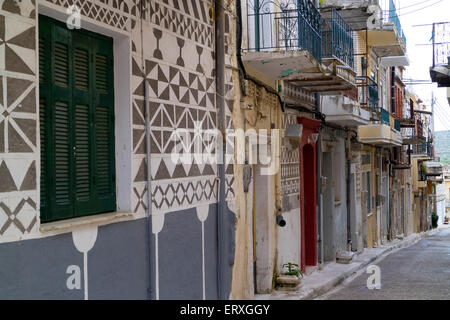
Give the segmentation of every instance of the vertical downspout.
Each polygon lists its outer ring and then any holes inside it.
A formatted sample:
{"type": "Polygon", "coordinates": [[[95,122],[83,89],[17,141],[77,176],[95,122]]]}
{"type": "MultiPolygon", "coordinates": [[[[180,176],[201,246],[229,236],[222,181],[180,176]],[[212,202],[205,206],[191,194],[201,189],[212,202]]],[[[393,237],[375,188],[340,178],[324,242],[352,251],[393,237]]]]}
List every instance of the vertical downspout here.
{"type": "MultiPolygon", "coordinates": [[[[316,143],[316,190],[317,194],[316,198],[317,204],[316,203],[317,211],[317,220],[318,244],[318,259],[319,269],[323,268],[324,259],[323,258],[323,220],[322,197],[322,165],[321,134],[319,129],[319,135],[318,139],[316,143]]],[[[315,93],[315,105],[316,111],[321,112],[321,98],[319,93],[315,93]]]]}
{"type": "Polygon", "coordinates": [[[222,136],[223,146],[223,150],[217,150],[221,152],[221,157],[217,166],[218,170],[219,186],[217,211],[217,235],[218,239],[217,266],[217,282],[218,298],[222,300],[229,298],[224,296],[223,288],[223,284],[225,280],[226,252],[226,238],[224,236],[226,221],[225,222],[226,215],[225,184],[225,151],[226,147],[225,118],[224,110],[225,104],[224,100],[225,90],[225,50],[224,27],[224,17],[223,0],[216,0],[215,5],[215,59],[216,81],[216,98],[217,120],[217,128],[222,136]]]}
{"type": "MultiPolygon", "coordinates": [[[[318,243],[318,262],[320,269],[323,268],[324,259],[323,258],[323,219],[322,192],[321,188],[322,184],[322,165],[321,134],[319,128],[319,135],[318,139],[316,143],[316,193],[317,193],[316,197],[317,205],[316,203],[317,213],[318,243]]],[[[319,93],[315,93],[315,108],[317,112],[321,112],[321,97],[319,93]]],[[[314,0],[314,4],[316,8],[320,7],[319,0],[314,0]]]]}
{"type": "MultiPolygon", "coordinates": [[[[147,87],[146,70],[144,54],[144,45],[143,26],[145,15],[145,2],[141,0],[140,7],[140,11],[141,15],[140,19],[141,27],[141,57],[144,94],[145,131],[146,148],[147,192],[147,226],[146,230],[148,258],[147,259],[149,276],[148,291],[148,296],[150,300],[159,298],[157,292],[153,292],[152,283],[152,278],[154,274],[156,278],[156,273],[153,268],[152,261],[152,247],[154,247],[152,236],[152,215],[151,178],[151,168],[150,157],[151,153],[150,146],[150,107],[147,87]]],[[[155,283],[157,281],[155,277],[155,283]]]]}
{"type": "MultiPolygon", "coordinates": [[[[348,251],[351,251],[351,238],[352,240],[351,231],[351,204],[350,197],[351,169],[351,160],[347,160],[347,169],[346,190],[346,194],[347,214],[347,247],[348,251]]],[[[349,147],[349,152],[351,152],[350,149],[349,147]]],[[[350,158],[350,153],[349,156],[350,158]]]]}

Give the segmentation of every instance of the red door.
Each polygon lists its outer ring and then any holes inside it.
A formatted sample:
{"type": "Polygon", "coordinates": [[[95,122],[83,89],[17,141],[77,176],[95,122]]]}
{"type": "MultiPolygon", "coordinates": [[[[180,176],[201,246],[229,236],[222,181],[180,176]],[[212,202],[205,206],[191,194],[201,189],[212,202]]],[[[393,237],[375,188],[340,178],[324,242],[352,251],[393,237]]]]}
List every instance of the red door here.
{"type": "Polygon", "coordinates": [[[316,120],[305,118],[299,118],[298,122],[303,125],[302,140],[300,147],[300,192],[301,236],[301,268],[304,273],[306,266],[315,266],[317,263],[317,225],[316,202],[316,140],[313,138],[318,134],[321,122],[316,120]]]}

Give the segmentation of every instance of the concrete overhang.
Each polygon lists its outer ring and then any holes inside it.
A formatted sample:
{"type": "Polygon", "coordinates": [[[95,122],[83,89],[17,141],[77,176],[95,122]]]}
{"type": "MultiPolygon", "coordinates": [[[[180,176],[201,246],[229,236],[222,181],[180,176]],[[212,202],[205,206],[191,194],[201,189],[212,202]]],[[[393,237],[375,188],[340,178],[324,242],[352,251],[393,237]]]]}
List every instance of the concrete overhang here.
{"type": "Polygon", "coordinates": [[[323,74],[322,66],[308,51],[299,49],[300,50],[274,51],[246,52],[242,55],[243,63],[255,70],[266,75],[272,79],[277,80],[281,80],[289,76],[302,75],[309,75],[309,74],[318,76],[323,74]]]}
{"type": "Polygon", "coordinates": [[[427,140],[423,137],[419,136],[404,136],[403,139],[403,145],[410,145],[417,144],[421,144],[427,140]]]}
{"type": "MultiPolygon", "coordinates": [[[[367,30],[368,44],[377,55],[383,57],[396,57],[405,56],[406,52],[406,46],[402,38],[398,34],[393,24],[387,23],[380,28],[367,30]]],[[[362,38],[365,39],[365,34],[362,34],[362,38]]],[[[358,31],[364,33],[366,31],[358,31]]]]}
{"type": "Polygon", "coordinates": [[[434,82],[438,83],[438,87],[450,87],[450,70],[448,66],[436,66],[435,68],[431,67],[430,70],[430,76],[432,80],[432,82],[434,82]]]}
{"type": "Polygon", "coordinates": [[[321,0],[321,7],[331,7],[335,8],[338,12],[355,31],[362,30],[367,28],[367,22],[369,18],[374,14],[368,10],[369,6],[376,4],[374,0],[321,0]],[[359,19],[355,19],[356,16],[359,19]]]}
{"type": "Polygon", "coordinates": [[[370,112],[359,107],[359,104],[355,101],[349,98],[342,95],[336,96],[337,95],[323,96],[322,107],[322,111],[326,116],[326,121],[340,125],[345,126],[355,127],[361,125],[365,125],[369,124],[370,120],[371,113],[370,112]]]}
{"type": "Polygon", "coordinates": [[[410,63],[408,58],[406,54],[405,56],[395,56],[385,57],[381,58],[381,65],[383,65],[385,67],[395,67],[408,66],[411,64],[410,63]]]}
{"type": "Polygon", "coordinates": [[[335,58],[325,59],[320,64],[307,50],[290,50],[288,51],[280,51],[248,52],[243,55],[243,61],[245,65],[273,80],[280,80],[300,86],[301,88],[310,92],[337,92],[354,89],[356,88],[356,72],[343,64],[335,58]]]}

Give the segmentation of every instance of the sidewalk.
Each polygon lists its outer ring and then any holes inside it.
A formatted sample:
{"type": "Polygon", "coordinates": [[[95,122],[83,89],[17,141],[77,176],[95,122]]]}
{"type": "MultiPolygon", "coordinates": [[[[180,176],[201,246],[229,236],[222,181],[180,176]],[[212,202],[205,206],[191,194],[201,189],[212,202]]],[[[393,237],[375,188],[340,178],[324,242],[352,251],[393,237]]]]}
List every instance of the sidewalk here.
{"type": "Polygon", "coordinates": [[[389,243],[375,248],[365,248],[362,253],[354,256],[351,264],[327,263],[322,270],[314,272],[310,275],[305,275],[301,282],[300,287],[295,291],[287,291],[275,290],[270,294],[256,294],[254,300],[308,300],[313,299],[326,293],[341,283],[345,280],[363,269],[371,263],[382,256],[390,253],[394,250],[412,245],[422,239],[438,232],[440,228],[429,231],[410,235],[402,240],[396,239],[389,243]]]}

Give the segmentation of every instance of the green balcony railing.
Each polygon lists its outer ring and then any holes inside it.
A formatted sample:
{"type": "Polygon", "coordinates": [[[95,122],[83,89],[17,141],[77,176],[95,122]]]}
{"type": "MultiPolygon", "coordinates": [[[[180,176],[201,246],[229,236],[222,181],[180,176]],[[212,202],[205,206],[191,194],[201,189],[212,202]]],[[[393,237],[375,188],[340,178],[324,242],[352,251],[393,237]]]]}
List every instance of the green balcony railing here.
{"type": "Polygon", "coordinates": [[[401,130],[401,125],[399,120],[397,119],[395,119],[394,122],[394,127],[396,131],[400,132],[401,130]]]}
{"type": "Polygon", "coordinates": [[[311,1],[307,0],[283,0],[279,1],[265,0],[247,0],[247,17],[248,51],[298,50],[306,50],[310,52],[312,56],[320,62],[322,58],[322,25],[323,23],[321,14],[311,1]]]}
{"type": "Polygon", "coordinates": [[[322,39],[322,54],[323,58],[334,58],[339,60],[349,67],[354,68],[354,48],[353,29],[337,11],[333,8],[325,8],[321,10],[322,18],[323,16],[322,39]]]}
{"type": "Polygon", "coordinates": [[[385,124],[390,125],[390,115],[388,111],[382,108],[380,108],[380,119],[381,123],[385,124]]]}
{"type": "Polygon", "coordinates": [[[373,79],[369,78],[368,79],[368,90],[369,94],[368,99],[369,103],[373,108],[377,108],[379,103],[379,97],[378,86],[376,82],[373,79]]]}
{"type": "Polygon", "coordinates": [[[401,25],[400,20],[397,13],[397,10],[393,1],[394,0],[389,0],[389,17],[388,15],[389,22],[392,22],[395,26],[398,34],[402,39],[406,47],[406,37],[404,33],[401,25]]]}
{"type": "Polygon", "coordinates": [[[376,82],[370,78],[366,76],[357,76],[356,79],[357,86],[359,90],[359,94],[360,104],[365,107],[371,109],[375,112],[378,108],[379,102],[378,86],[376,82]]]}

